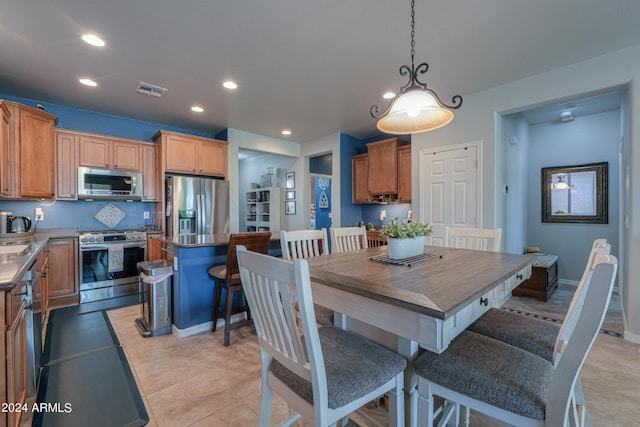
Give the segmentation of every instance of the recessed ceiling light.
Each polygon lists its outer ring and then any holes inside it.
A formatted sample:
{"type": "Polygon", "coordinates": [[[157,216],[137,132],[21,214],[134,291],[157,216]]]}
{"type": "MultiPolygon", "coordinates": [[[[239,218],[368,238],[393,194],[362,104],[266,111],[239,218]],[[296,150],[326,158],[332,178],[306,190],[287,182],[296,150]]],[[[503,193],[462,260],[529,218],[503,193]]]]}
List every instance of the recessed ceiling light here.
{"type": "Polygon", "coordinates": [[[93,87],[97,86],[97,83],[94,81],[90,79],[86,78],[81,78],[80,77],[79,82],[84,85],[93,87]]]}
{"type": "Polygon", "coordinates": [[[197,106],[192,106],[191,109],[192,111],[200,113],[204,111],[205,110],[201,107],[197,106]]]}
{"type": "Polygon", "coordinates": [[[383,94],[383,98],[386,99],[391,99],[395,97],[396,95],[395,93],[391,92],[387,92],[383,94]]]}
{"type": "Polygon", "coordinates": [[[82,39],[87,43],[93,46],[98,47],[103,47],[105,46],[105,42],[99,37],[93,34],[86,34],[82,36],[82,39]]]}
{"type": "Polygon", "coordinates": [[[228,89],[235,89],[237,88],[237,84],[232,81],[225,81],[223,84],[224,87],[228,89]]]}
{"type": "Polygon", "coordinates": [[[289,130],[286,129],[282,131],[282,134],[285,135],[291,135],[292,132],[289,130]]]}

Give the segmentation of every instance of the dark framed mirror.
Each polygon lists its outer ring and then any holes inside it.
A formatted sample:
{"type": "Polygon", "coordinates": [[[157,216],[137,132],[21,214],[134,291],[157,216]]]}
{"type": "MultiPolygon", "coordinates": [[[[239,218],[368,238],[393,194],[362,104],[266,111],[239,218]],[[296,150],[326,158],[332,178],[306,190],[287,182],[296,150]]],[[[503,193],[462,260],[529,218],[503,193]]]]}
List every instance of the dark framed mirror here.
{"type": "Polygon", "coordinates": [[[608,162],[603,162],[583,165],[542,168],[542,222],[567,223],[583,223],[604,224],[608,223],[608,162]]]}

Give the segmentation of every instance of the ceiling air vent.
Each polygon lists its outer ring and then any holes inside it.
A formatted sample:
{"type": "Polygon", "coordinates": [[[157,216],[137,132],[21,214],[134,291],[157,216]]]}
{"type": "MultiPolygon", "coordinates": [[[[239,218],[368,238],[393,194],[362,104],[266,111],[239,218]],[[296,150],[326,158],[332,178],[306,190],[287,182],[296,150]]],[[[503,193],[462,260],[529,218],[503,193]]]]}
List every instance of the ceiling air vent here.
{"type": "Polygon", "coordinates": [[[135,91],[151,96],[158,97],[162,97],[168,90],[168,89],[142,82],[141,81],[135,91]]]}

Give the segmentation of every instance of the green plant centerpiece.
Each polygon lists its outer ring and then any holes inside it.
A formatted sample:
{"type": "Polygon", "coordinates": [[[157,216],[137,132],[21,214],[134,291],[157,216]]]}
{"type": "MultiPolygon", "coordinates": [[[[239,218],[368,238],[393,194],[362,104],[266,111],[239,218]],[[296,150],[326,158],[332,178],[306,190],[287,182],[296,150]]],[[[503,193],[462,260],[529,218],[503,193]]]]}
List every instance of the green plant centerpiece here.
{"type": "Polygon", "coordinates": [[[402,259],[420,255],[424,252],[425,238],[431,235],[433,229],[429,224],[416,221],[403,220],[398,222],[397,218],[393,218],[388,225],[382,227],[380,231],[380,235],[387,238],[388,243],[389,257],[392,259],[402,259]]]}

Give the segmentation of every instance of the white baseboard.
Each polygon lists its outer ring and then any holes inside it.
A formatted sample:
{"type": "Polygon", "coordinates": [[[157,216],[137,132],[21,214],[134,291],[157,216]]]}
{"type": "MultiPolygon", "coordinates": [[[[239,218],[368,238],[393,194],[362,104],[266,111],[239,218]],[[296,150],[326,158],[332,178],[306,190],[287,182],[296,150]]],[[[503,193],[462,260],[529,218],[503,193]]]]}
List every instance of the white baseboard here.
{"type": "MultiPolygon", "coordinates": [[[[172,333],[178,338],[184,338],[193,335],[208,331],[211,331],[212,322],[210,321],[183,329],[179,329],[175,325],[172,325],[172,333]]],[[[246,319],[246,313],[238,313],[231,316],[231,323],[246,319]]],[[[216,329],[217,327],[217,331],[222,331],[224,334],[224,319],[218,319],[216,329]]]]}
{"type": "Polygon", "coordinates": [[[579,285],[579,281],[572,280],[566,279],[558,279],[558,284],[571,286],[576,287],[579,285]]]}
{"type": "Polygon", "coordinates": [[[640,335],[636,334],[634,334],[626,330],[624,332],[624,339],[632,343],[636,344],[640,344],[640,335]]]}

